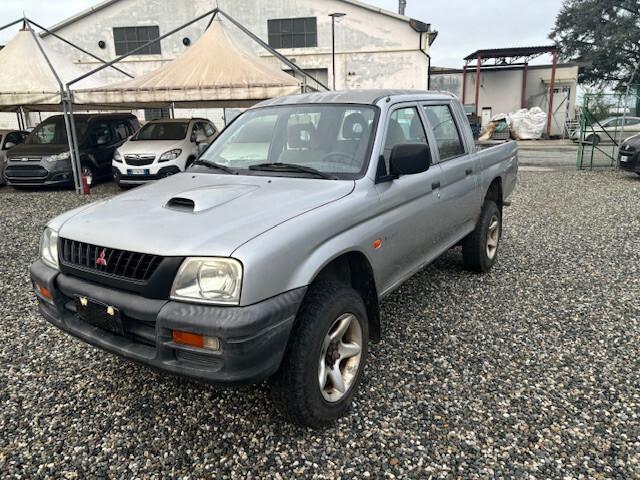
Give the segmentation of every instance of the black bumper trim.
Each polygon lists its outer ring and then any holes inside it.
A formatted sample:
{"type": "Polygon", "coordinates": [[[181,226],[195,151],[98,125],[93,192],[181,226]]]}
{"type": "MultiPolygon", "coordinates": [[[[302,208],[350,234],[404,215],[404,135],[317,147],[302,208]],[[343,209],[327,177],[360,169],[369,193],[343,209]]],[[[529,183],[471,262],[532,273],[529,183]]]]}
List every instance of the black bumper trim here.
{"type": "Polygon", "coordinates": [[[32,279],[52,292],[54,299],[53,305],[39,299],[40,313],[53,325],[90,344],[160,371],[209,383],[230,384],[236,385],[257,383],[269,377],[279,368],[297,312],[306,292],[306,287],[294,290],[253,305],[242,307],[225,307],[191,304],[172,301],[148,299],[131,293],[100,286],[58,272],[38,261],[31,268],[32,279]],[[65,308],[71,297],[80,295],[117,307],[124,315],[143,321],[155,320],[155,346],[144,344],[131,338],[110,333],[79,320],[73,312],[65,308]],[[181,330],[220,338],[221,350],[216,352],[177,346],[171,339],[171,330],[181,330]]]}

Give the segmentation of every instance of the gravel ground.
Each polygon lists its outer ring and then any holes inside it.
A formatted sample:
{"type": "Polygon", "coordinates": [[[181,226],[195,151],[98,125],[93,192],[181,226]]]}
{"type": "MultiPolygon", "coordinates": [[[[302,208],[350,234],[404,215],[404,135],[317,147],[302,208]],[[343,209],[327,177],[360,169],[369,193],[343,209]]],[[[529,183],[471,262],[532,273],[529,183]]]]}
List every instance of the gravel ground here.
{"type": "MultiPolygon", "coordinates": [[[[640,477],[640,264],[638,260],[640,177],[613,172],[523,172],[512,206],[506,213],[506,231],[498,264],[491,274],[481,277],[462,271],[460,252],[454,249],[407,283],[383,303],[384,341],[372,347],[366,378],[350,415],[322,432],[287,426],[272,410],[265,387],[225,390],[160,376],[148,370],[92,348],[61,333],[38,316],[26,269],[35,258],[40,231],[48,218],[86,201],[69,192],[24,193],[0,187],[0,319],[0,408],[0,470],[4,478],[174,477],[191,478],[424,478],[456,477],[623,478],[640,477]]],[[[113,186],[105,185],[92,199],[115,193],[113,186]]]]}

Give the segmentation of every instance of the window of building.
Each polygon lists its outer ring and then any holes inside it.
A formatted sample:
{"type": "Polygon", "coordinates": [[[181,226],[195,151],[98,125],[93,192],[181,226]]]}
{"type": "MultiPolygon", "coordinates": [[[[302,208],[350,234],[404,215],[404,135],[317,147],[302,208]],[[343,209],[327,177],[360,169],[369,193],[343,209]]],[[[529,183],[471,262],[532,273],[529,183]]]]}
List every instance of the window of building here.
{"type": "Polygon", "coordinates": [[[465,151],[455,120],[448,105],[434,105],[425,107],[427,118],[432,127],[437,144],[441,161],[462,155],[465,151]]]}
{"type": "Polygon", "coordinates": [[[268,37],[270,46],[277,49],[282,48],[302,48],[317,47],[317,20],[314,16],[307,18],[279,19],[268,20],[268,37]]]}
{"type": "Polygon", "coordinates": [[[161,119],[166,119],[171,117],[169,108],[148,108],[144,110],[144,116],[146,121],[151,121],[161,119]]]}
{"type": "MultiPolygon", "coordinates": [[[[142,27],[115,27],[113,30],[116,55],[118,56],[127,54],[151,41],[160,37],[159,26],[144,26],[142,27]]],[[[161,54],[161,49],[160,40],[142,49],[135,54],[138,55],[150,55],[161,54]]]]}

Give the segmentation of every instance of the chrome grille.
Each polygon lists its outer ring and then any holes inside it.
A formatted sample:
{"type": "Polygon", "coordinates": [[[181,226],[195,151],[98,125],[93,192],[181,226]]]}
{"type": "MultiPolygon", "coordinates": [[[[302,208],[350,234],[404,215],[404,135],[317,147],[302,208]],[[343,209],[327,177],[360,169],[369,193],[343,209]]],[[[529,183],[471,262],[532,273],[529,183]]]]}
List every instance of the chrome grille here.
{"type": "Polygon", "coordinates": [[[150,165],[154,162],[156,157],[153,155],[124,155],[125,164],[133,166],[141,166],[150,165]]]}

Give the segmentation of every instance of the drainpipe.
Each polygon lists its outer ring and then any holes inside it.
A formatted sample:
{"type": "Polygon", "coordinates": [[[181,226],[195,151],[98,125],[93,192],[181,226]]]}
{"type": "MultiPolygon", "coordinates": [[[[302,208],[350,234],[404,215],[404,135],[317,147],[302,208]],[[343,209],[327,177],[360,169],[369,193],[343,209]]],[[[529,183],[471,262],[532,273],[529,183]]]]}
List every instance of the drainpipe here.
{"type": "Polygon", "coordinates": [[[398,12],[399,14],[404,16],[406,11],[407,0],[399,0],[399,7],[398,12]]]}
{"type": "Polygon", "coordinates": [[[431,58],[430,54],[425,51],[422,46],[422,41],[423,35],[422,31],[419,35],[419,50],[427,57],[428,67],[427,72],[428,70],[427,85],[427,90],[431,90],[431,58]]]}

